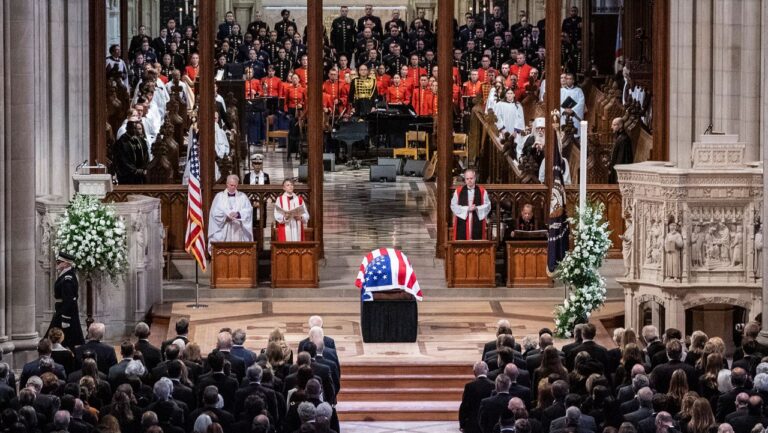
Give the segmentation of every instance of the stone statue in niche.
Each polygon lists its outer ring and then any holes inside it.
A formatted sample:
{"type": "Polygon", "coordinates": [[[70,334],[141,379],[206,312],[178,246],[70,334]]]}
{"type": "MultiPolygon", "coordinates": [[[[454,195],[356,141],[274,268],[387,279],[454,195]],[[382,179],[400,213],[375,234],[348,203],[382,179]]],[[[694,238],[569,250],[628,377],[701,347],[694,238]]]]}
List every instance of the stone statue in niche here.
{"type": "Polygon", "coordinates": [[[50,213],[44,213],[41,219],[41,237],[39,257],[43,262],[49,257],[49,253],[51,246],[51,241],[52,231],[55,224],[52,217],[50,213]]]}
{"type": "Polygon", "coordinates": [[[622,252],[625,269],[624,277],[628,277],[630,275],[632,264],[632,253],[634,233],[634,225],[632,215],[632,208],[628,207],[624,213],[625,226],[626,226],[624,233],[619,236],[622,241],[622,252]]]}
{"type": "Polygon", "coordinates": [[[738,266],[742,264],[743,260],[743,239],[742,228],[740,225],[736,225],[734,230],[731,235],[730,243],[731,255],[731,266],[738,266]]]}
{"type": "Polygon", "coordinates": [[[692,267],[700,267],[704,265],[704,248],[705,234],[701,230],[701,225],[694,225],[692,229],[691,240],[691,261],[692,267]]]}
{"type": "Polygon", "coordinates": [[[648,247],[646,260],[648,264],[661,264],[662,235],[662,231],[660,221],[657,219],[652,217],[648,237],[648,247]]]}
{"type": "Polygon", "coordinates": [[[679,232],[677,223],[672,219],[668,226],[668,232],[664,240],[664,247],[666,263],[665,274],[665,281],[681,282],[682,268],[682,261],[683,239],[681,233],[679,232]]]}
{"type": "Polygon", "coordinates": [[[132,229],[135,233],[134,237],[135,241],[136,249],[138,252],[138,259],[143,260],[147,253],[146,248],[146,235],[145,231],[146,225],[146,216],[140,212],[135,218],[132,224],[132,229]]]}

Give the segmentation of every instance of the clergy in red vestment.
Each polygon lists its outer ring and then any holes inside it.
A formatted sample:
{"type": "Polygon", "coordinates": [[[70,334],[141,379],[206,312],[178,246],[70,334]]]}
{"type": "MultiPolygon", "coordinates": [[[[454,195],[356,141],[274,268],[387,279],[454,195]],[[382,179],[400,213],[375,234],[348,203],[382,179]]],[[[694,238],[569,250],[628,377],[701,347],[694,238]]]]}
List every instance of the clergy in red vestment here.
{"type": "Polygon", "coordinates": [[[304,231],[304,225],[308,223],[310,217],[305,204],[302,198],[294,193],[294,185],[291,180],[287,179],[283,181],[283,187],[284,193],[279,196],[275,204],[274,217],[277,227],[277,240],[281,242],[301,241],[305,240],[304,231]]]}
{"type": "Polygon", "coordinates": [[[487,193],[484,188],[476,185],[476,173],[474,169],[467,169],[464,173],[464,177],[465,185],[457,188],[454,193],[450,205],[453,216],[453,234],[454,240],[480,240],[487,238],[487,217],[490,212],[491,203],[487,193]]]}

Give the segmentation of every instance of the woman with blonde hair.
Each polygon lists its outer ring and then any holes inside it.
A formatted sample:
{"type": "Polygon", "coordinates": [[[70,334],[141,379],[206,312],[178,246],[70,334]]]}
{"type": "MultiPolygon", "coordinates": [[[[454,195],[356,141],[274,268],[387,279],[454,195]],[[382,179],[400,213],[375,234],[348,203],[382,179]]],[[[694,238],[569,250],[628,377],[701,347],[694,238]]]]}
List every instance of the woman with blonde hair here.
{"type": "Polygon", "coordinates": [[[285,361],[283,348],[276,340],[268,343],[265,354],[266,354],[267,361],[272,368],[275,376],[283,380],[289,374],[290,366],[285,361]]]}
{"type": "Polygon", "coordinates": [[[714,398],[716,399],[719,395],[717,379],[723,363],[722,355],[718,353],[711,353],[704,357],[703,354],[698,363],[705,369],[699,380],[699,385],[702,396],[710,401],[714,398]]]}
{"type": "Polygon", "coordinates": [[[718,428],[714,415],[709,402],[704,398],[699,398],[694,402],[691,413],[691,418],[689,422],[685,424],[683,429],[685,433],[716,433],[718,428]]]}
{"type": "MultiPolygon", "coordinates": [[[[283,359],[285,363],[289,365],[293,364],[293,354],[292,350],[288,345],[285,340],[284,335],[279,328],[275,328],[270,334],[268,340],[268,344],[274,342],[280,346],[283,353],[283,359]]],[[[267,350],[265,349],[261,352],[263,353],[267,350]]]]}
{"type": "Polygon", "coordinates": [[[669,410],[670,413],[675,413],[680,410],[684,396],[689,392],[689,387],[685,370],[679,369],[674,371],[671,377],[667,394],[670,398],[671,402],[669,410]]]}
{"type": "Polygon", "coordinates": [[[680,407],[680,410],[677,415],[678,420],[680,425],[686,425],[691,418],[692,414],[693,406],[697,399],[700,399],[699,394],[694,391],[688,391],[682,399],[680,407]]]}
{"type": "Polygon", "coordinates": [[[706,333],[697,330],[692,333],[690,337],[690,342],[685,362],[690,365],[695,366],[702,355],[704,351],[704,347],[708,339],[708,337],[706,333]]]}

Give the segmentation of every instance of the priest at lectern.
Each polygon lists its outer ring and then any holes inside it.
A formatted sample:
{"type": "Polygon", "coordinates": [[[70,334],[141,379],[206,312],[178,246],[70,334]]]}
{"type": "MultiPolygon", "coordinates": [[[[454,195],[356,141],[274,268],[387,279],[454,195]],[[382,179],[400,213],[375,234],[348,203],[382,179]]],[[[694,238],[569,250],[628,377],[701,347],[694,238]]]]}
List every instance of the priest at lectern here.
{"type": "Polygon", "coordinates": [[[278,198],[275,204],[274,215],[276,223],[277,240],[281,242],[304,241],[304,226],[309,220],[310,215],[302,198],[294,193],[294,183],[287,179],[283,181],[284,193],[278,198]]]}
{"type": "Polygon", "coordinates": [[[453,195],[450,206],[452,212],[454,216],[453,221],[453,236],[454,240],[480,240],[487,239],[487,223],[486,219],[491,210],[491,203],[488,195],[484,188],[476,185],[476,173],[474,169],[465,169],[464,176],[465,185],[457,188],[453,195]]]}
{"type": "Polygon", "coordinates": [[[218,193],[215,197],[211,206],[210,214],[209,239],[210,243],[219,242],[253,242],[252,225],[253,207],[246,194],[238,191],[239,178],[235,175],[227,176],[226,190],[218,193]]]}

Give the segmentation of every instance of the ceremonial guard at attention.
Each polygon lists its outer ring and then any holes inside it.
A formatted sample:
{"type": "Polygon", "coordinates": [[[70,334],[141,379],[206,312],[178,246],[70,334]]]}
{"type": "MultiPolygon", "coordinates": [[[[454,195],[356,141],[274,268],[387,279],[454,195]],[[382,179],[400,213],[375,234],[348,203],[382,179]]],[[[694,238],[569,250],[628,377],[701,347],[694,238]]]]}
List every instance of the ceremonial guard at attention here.
{"type": "Polygon", "coordinates": [[[57,300],[54,307],[54,314],[50,323],[49,330],[54,327],[61,328],[64,334],[63,346],[73,349],[77,346],[84,344],[84,338],[79,316],[78,301],[78,293],[79,289],[75,266],[75,258],[71,255],[60,251],[55,262],[58,275],[54,285],[54,298],[57,300]]]}
{"type": "Polygon", "coordinates": [[[355,37],[357,33],[354,20],[348,17],[348,7],[343,5],[340,9],[340,16],[334,19],[331,26],[331,41],[336,51],[337,57],[342,54],[346,55],[348,57],[352,54],[355,48],[355,37]]]}

